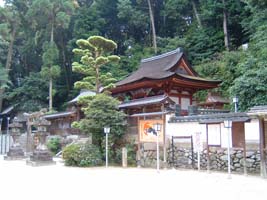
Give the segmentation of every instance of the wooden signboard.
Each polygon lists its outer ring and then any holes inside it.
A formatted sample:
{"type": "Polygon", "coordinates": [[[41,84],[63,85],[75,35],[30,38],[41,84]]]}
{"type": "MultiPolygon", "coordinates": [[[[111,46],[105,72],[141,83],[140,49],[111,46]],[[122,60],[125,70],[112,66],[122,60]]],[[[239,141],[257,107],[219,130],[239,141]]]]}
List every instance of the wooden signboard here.
{"type": "Polygon", "coordinates": [[[159,135],[159,142],[162,143],[163,143],[164,139],[164,125],[163,120],[139,120],[139,128],[138,126],[139,136],[140,142],[157,142],[157,136],[156,125],[159,124],[160,126],[160,131],[158,131],[159,135]]]}

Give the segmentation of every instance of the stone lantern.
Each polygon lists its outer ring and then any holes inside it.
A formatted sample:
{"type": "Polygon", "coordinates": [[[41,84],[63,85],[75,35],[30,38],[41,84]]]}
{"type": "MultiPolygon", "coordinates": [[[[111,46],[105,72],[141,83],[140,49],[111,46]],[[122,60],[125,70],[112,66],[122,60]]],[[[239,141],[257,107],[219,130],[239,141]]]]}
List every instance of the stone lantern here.
{"type": "Polygon", "coordinates": [[[10,134],[13,140],[13,143],[11,147],[10,148],[9,152],[8,152],[6,157],[3,158],[6,160],[11,160],[20,159],[24,158],[24,153],[22,149],[18,140],[21,135],[20,129],[22,128],[22,124],[19,123],[16,116],[11,124],[9,124],[9,128],[11,128],[11,132],[10,134]]]}
{"type": "Polygon", "coordinates": [[[35,124],[37,127],[37,133],[35,134],[38,139],[38,144],[32,155],[30,156],[30,160],[27,160],[27,164],[34,166],[39,166],[43,165],[56,164],[54,163],[52,154],[48,149],[46,145],[46,138],[49,134],[49,132],[47,132],[47,127],[51,125],[51,122],[50,122],[43,118],[39,118],[39,119],[35,124]]]}

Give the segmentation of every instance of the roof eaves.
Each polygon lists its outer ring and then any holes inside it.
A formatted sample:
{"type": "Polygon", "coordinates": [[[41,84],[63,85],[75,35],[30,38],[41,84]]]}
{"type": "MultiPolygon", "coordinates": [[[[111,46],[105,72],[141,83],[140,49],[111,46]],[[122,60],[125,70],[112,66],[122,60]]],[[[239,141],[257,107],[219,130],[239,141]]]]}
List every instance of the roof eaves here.
{"type": "Polygon", "coordinates": [[[139,106],[144,105],[148,105],[152,104],[159,103],[166,101],[166,100],[174,103],[168,96],[164,95],[158,95],[160,96],[156,96],[144,98],[133,100],[132,100],[128,102],[123,103],[119,105],[119,108],[123,108],[139,106]]]}
{"type": "Polygon", "coordinates": [[[75,114],[75,111],[72,111],[68,112],[60,112],[52,114],[42,116],[46,119],[52,119],[57,118],[71,116],[69,115],[75,114]]]}
{"type": "Polygon", "coordinates": [[[229,120],[235,122],[245,122],[250,121],[250,117],[245,113],[215,113],[217,114],[202,115],[184,116],[174,117],[169,120],[169,123],[186,122],[197,122],[206,124],[211,123],[221,123],[225,121],[225,120],[229,120]]]}
{"type": "Polygon", "coordinates": [[[178,53],[182,53],[181,48],[178,48],[174,50],[160,55],[155,56],[148,58],[142,59],[141,62],[142,63],[148,62],[163,58],[168,56],[171,55],[178,53]]]}

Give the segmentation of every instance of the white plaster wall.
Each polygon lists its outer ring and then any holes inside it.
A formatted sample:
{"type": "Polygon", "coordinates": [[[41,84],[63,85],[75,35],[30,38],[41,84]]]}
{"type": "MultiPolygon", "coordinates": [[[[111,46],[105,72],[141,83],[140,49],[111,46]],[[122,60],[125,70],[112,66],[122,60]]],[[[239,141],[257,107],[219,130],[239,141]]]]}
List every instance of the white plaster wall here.
{"type": "MultiPolygon", "coordinates": [[[[198,122],[168,123],[170,116],[171,115],[167,115],[166,118],[166,125],[165,130],[166,136],[167,138],[171,138],[171,136],[189,136],[193,135],[194,140],[194,142],[196,138],[195,136],[197,132],[201,132],[201,144],[206,143],[206,125],[204,124],[199,124],[198,122]]],[[[245,122],[245,135],[246,143],[257,144],[259,143],[259,120],[257,119],[253,119],[249,122],[245,122]]],[[[225,147],[224,148],[228,147],[228,129],[224,127],[223,123],[220,124],[221,130],[221,147],[225,147]]],[[[230,147],[232,147],[232,132],[230,129],[230,136],[229,140],[230,144],[230,147]]],[[[188,140],[178,140],[181,142],[188,142],[188,140]]]]}
{"type": "MultiPolygon", "coordinates": [[[[165,129],[166,137],[170,139],[172,135],[173,136],[193,136],[193,141],[196,141],[196,133],[198,132],[202,133],[200,135],[200,139],[202,144],[207,142],[206,135],[206,125],[204,124],[200,124],[197,122],[186,122],[172,123],[168,123],[168,121],[170,117],[170,115],[167,115],[166,118],[166,125],[165,129]]],[[[228,130],[225,128],[223,123],[220,124],[221,132],[221,147],[227,147],[228,145],[228,130]]],[[[230,132],[230,147],[232,147],[232,142],[231,129],[230,132]]],[[[183,142],[183,140],[179,140],[179,142],[183,142]]],[[[188,140],[184,140],[184,142],[188,142],[188,140]]],[[[211,129],[208,131],[212,131],[211,129]]],[[[218,134],[220,134],[219,131],[218,134]]]]}
{"type": "Polygon", "coordinates": [[[181,98],[181,109],[183,110],[187,110],[188,108],[189,105],[190,107],[190,99],[188,98],[181,98]]]}
{"type": "Polygon", "coordinates": [[[246,142],[251,143],[259,143],[259,120],[257,119],[252,119],[251,122],[246,122],[245,125],[245,134],[246,142]]]}
{"type": "MultiPolygon", "coordinates": [[[[167,115],[166,118],[166,125],[165,129],[166,137],[167,138],[171,139],[172,136],[193,136],[194,149],[196,149],[195,144],[196,138],[196,134],[197,132],[200,133],[200,141],[203,146],[203,142],[206,142],[206,126],[197,122],[193,122],[175,123],[168,123],[168,121],[170,117],[170,115],[167,115]]],[[[179,139],[179,142],[191,142],[187,139],[179,139]]]]}

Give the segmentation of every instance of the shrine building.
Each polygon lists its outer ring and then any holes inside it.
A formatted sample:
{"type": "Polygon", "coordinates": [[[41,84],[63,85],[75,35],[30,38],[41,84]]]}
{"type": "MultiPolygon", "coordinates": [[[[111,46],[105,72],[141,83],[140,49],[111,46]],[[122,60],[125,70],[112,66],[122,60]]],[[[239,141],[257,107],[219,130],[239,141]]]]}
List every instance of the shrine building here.
{"type": "MultiPolygon", "coordinates": [[[[227,155],[216,155],[209,159],[209,154],[210,150],[218,152],[225,152],[225,148],[230,148],[238,152],[244,152],[238,156],[244,158],[255,154],[262,158],[247,166],[241,161],[234,167],[234,171],[257,171],[260,167],[252,167],[260,165],[261,173],[266,174],[266,168],[264,165],[266,158],[266,137],[267,132],[264,128],[259,128],[262,123],[256,115],[239,112],[232,112],[223,109],[225,104],[230,104],[229,100],[222,98],[219,94],[209,92],[205,102],[196,102],[193,96],[197,91],[217,88],[222,81],[206,79],[199,76],[189,63],[184,54],[179,47],[178,49],[156,56],[141,60],[139,68],[127,77],[116,83],[116,87],[111,90],[112,95],[121,101],[119,108],[125,112],[128,116],[128,129],[126,135],[126,139],[134,140],[137,147],[137,162],[142,166],[148,166],[154,163],[155,157],[155,144],[160,144],[160,151],[163,156],[163,164],[175,167],[184,164],[191,163],[194,169],[194,159],[184,156],[191,153],[185,153],[181,161],[173,158],[181,158],[180,152],[184,150],[181,145],[185,144],[190,146],[193,156],[193,151],[203,151],[202,154],[207,152],[207,162],[202,165],[209,169],[224,170],[223,166],[215,164],[217,161],[211,159],[215,156],[221,156],[219,160],[227,155]],[[247,155],[247,150],[251,153],[247,155]]],[[[226,161],[221,159],[221,163],[226,161]]]]}
{"type": "Polygon", "coordinates": [[[164,122],[165,116],[170,110],[175,110],[175,112],[182,116],[185,116],[192,111],[197,103],[193,97],[193,96],[197,91],[217,88],[221,81],[217,80],[211,80],[200,77],[188,62],[184,53],[183,53],[179,47],[178,49],[156,56],[141,60],[141,63],[138,69],[123,80],[116,83],[116,87],[112,91],[112,95],[117,98],[122,102],[119,106],[119,108],[125,111],[129,117],[128,121],[130,125],[128,134],[137,134],[138,119],[162,119],[164,122]]]}

